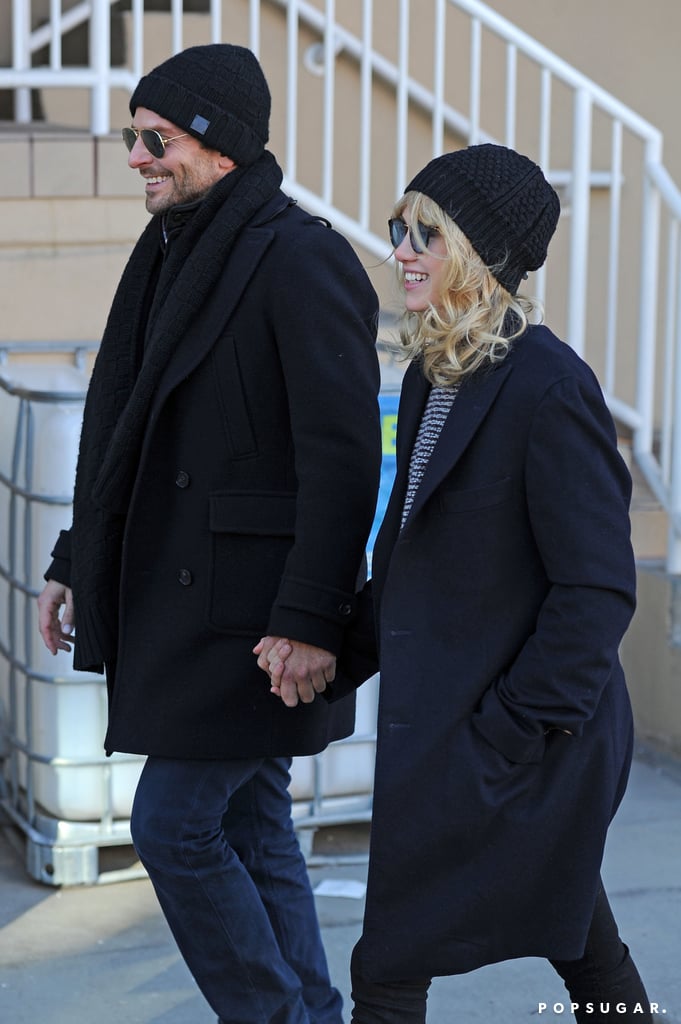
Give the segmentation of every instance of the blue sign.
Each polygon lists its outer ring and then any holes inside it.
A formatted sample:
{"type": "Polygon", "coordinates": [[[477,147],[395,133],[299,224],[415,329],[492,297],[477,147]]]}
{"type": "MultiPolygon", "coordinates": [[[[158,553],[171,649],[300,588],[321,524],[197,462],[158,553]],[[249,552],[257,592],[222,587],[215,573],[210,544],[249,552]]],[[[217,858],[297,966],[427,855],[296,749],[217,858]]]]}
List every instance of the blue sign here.
{"type": "Polygon", "coordinates": [[[391,491],[396,469],[396,431],[399,397],[399,393],[381,393],[379,397],[380,414],[381,418],[382,452],[381,472],[376,514],[367,546],[369,554],[372,552],[376,536],[384,515],[391,491]]]}

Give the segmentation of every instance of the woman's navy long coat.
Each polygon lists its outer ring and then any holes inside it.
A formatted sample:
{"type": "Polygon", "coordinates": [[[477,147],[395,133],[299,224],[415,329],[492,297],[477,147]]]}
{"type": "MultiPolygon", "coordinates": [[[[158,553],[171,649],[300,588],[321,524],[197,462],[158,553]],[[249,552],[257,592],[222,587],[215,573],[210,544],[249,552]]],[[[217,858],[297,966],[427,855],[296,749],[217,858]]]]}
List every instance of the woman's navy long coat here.
{"type": "Polygon", "coordinates": [[[371,860],[362,946],[366,975],[382,980],[462,973],[494,961],[532,955],[566,960],[581,956],[596,893],[607,826],[623,794],[631,758],[633,720],[617,649],[635,607],[635,571],[629,535],[630,477],[618,453],[614,427],[594,375],[575,353],[544,327],[531,327],[501,364],[475,376],[461,388],[446,421],[403,530],[399,530],[409,459],[429,388],[417,364],[410,366],[404,381],[398,422],[396,483],[374,551],[372,586],[379,639],[381,682],[371,860]]]}

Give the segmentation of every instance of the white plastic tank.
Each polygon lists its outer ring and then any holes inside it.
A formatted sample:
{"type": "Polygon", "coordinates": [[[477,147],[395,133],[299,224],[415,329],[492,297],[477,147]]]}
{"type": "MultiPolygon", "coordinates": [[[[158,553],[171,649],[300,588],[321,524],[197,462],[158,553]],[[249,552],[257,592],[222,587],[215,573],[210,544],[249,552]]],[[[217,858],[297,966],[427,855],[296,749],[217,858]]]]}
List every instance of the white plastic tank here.
{"type": "Polygon", "coordinates": [[[88,374],[74,366],[14,361],[0,372],[0,643],[6,654],[0,657],[0,692],[5,770],[12,772],[22,790],[28,790],[39,810],[62,820],[93,821],[105,816],[128,818],[142,759],[104,758],[102,742],[106,727],[106,692],[103,677],[73,671],[71,655],[62,651],[52,657],[38,634],[35,595],[43,586],[43,574],[51,560],[50,553],[61,529],[70,526],[72,493],[88,374]]]}

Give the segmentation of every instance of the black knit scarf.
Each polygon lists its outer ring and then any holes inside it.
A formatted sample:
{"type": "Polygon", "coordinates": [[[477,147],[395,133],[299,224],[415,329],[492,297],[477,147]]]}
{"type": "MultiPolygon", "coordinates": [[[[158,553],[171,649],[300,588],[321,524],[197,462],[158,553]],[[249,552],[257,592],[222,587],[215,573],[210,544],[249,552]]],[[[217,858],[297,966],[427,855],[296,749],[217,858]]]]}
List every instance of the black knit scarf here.
{"type": "Polygon", "coordinates": [[[157,217],[152,218],[132,252],[113,301],[86,399],[75,488],[71,552],[71,577],[77,616],[74,667],[97,671],[115,658],[121,549],[127,509],[138,466],[139,455],[151,402],[165,366],[219,279],[238,232],[277,191],[283,176],[273,156],[266,151],[255,164],[229,172],[210,190],[171,248],[159,279],[149,317],[143,363],[139,368],[140,339],[157,270],[160,228],[157,217]]]}

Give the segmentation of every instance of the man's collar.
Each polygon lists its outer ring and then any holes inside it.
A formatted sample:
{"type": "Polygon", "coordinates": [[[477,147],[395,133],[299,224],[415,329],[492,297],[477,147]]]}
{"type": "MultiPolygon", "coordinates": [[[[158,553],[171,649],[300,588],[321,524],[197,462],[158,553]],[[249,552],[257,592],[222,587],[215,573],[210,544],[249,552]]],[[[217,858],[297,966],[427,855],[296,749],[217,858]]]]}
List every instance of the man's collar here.
{"type": "Polygon", "coordinates": [[[172,236],[180,232],[192,218],[203,200],[203,197],[191,202],[177,205],[172,207],[161,216],[161,227],[163,239],[167,242],[172,236]]]}

